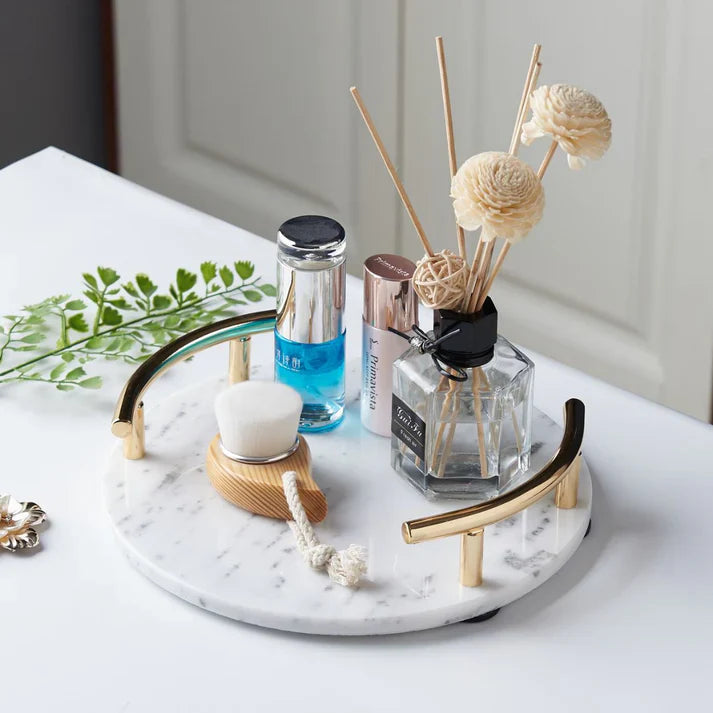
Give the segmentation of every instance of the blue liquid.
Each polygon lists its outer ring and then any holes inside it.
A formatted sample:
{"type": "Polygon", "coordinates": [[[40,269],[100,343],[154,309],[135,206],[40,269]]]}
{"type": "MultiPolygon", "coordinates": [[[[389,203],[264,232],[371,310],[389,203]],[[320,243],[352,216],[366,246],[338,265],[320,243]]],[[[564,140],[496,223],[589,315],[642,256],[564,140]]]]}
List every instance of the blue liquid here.
{"type": "Polygon", "coordinates": [[[275,330],[275,379],[297,390],[302,398],[303,406],[299,428],[299,432],[313,432],[327,430],[335,427],[342,421],[344,413],[344,383],[345,333],[333,340],[327,342],[303,344],[286,339],[275,330]]]}

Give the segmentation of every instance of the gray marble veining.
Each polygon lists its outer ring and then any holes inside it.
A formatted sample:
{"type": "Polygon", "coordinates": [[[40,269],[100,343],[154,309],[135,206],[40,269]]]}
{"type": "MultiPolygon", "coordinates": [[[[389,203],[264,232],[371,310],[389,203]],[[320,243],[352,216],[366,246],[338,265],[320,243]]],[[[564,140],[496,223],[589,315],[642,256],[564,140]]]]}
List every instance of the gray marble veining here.
{"type": "MultiPolygon", "coordinates": [[[[522,513],[485,530],[484,586],[471,590],[458,584],[459,538],[406,546],[401,537],[400,525],[406,519],[463,506],[461,501],[429,502],[389,468],[389,442],[364,430],[359,423],[358,394],[350,385],[358,384],[358,363],[348,364],[347,413],[343,425],[331,433],[309,436],[314,459],[314,476],[327,496],[330,512],[317,531],[321,540],[341,548],[353,542],[369,547],[369,579],[356,590],[332,585],[324,573],[308,569],[295,548],[292,533],[285,523],[253,515],[226,503],[211,487],[204,469],[205,450],[217,427],[213,413],[213,397],[225,383],[218,380],[193,386],[171,397],[148,412],[147,456],[141,461],[125,461],[117,446],[105,476],[106,502],[120,544],[136,567],[160,586],[198,606],[240,620],[264,626],[317,634],[382,634],[436,627],[490,611],[523,595],[553,575],[576,550],[587,527],[591,505],[591,484],[587,467],[583,463],[578,508],[566,512],[555,509],[551,496],[522,513]]],[[[532,470],[538,470],[549,458],[560,441],[561,429],[543,414],[536,412],[533,434],[532,470]]]]}

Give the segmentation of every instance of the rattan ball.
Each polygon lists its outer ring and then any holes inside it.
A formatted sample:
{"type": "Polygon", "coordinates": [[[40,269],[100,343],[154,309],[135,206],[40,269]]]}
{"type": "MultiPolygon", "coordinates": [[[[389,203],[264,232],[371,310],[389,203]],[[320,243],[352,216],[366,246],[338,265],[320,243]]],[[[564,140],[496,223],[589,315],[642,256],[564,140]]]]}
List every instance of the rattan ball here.
{"type": "Polygon", "coordinates": [[[468,270],[467,266],[461,257],[447,250],[444,250],[432,256],[425,255],[418,263],[412,278],[413,287],[421,302],[426,307],[432,309],[457,309],[461,306],[464,299],[468,276],[468,270]]]}

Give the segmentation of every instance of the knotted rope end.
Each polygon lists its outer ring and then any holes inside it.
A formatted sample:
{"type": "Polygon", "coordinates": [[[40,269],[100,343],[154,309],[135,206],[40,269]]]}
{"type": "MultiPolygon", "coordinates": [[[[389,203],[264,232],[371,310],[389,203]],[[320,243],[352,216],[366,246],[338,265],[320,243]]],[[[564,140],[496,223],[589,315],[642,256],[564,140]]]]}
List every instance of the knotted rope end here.
{"type": "Polygon", "coordinates": [[[367,571],[367,552],[364,547],[352,544],[342,551],[338,551],[332,546],[320,543],[316,536],[299,497],[297,486],[297,474],[293,471],[288,471],[282,474],[283,487],[288,506],[294,520],[287,522],[295,536],[299,550],[308,565],[316,569],[326,569],[331,580],[343,586],[356,586],[367,571]]]}

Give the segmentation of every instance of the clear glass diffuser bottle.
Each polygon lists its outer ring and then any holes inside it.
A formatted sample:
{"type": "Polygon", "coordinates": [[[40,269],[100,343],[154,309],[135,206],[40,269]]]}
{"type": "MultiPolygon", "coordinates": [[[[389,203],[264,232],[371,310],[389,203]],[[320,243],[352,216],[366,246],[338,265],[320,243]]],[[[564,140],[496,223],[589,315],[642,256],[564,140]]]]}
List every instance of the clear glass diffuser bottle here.
{"type": "Polygon", "coordinates": [[[430,345],[419,344],[411,347],[394,365],[392,412],[391,462],[393,467],[427,496],[433,498],[466,498],[473,501],[489,499],[502,491],[529,468],[534,370],[534,364],[507,340],[497,335],[497,312],[489,297],[480,312],[472,316],[444,310],[434,312],[434,330],[430,345]],[[451,335],[433,351],[433,341],[451,335]]]}

